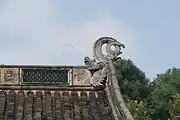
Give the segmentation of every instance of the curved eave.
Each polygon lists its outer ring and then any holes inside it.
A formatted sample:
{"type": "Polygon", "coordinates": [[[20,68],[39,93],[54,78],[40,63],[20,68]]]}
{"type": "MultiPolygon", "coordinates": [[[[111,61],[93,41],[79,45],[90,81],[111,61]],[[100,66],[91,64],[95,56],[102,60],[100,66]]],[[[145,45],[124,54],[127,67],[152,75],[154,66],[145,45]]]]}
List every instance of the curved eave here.
{"type": "Polygon", "coordinates": [[[118,84],[118,79],[117,81],[115,66],[114,64],[110,59],[109,64],[108,79],[106,90],[105,88],[109,102],[112,109],[112,112],[115,120],[134,120],[131,114],[126,106],[126,105],[121,94],[120,88],[118,84]]]}

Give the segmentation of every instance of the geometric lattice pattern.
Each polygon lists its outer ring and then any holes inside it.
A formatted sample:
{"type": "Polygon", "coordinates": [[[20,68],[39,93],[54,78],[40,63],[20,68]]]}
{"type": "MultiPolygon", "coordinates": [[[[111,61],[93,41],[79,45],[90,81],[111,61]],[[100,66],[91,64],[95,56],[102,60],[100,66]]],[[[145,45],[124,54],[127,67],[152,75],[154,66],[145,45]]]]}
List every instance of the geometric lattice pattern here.
{"type": "Polygon", "coordinates": [[[34,83],[58,83],[56,82],[61,83],[68,83],[68,70],[61,70],[55,69],[57,70],[51,69],[22,69],[22,76],[23,82],[34,83]]]}

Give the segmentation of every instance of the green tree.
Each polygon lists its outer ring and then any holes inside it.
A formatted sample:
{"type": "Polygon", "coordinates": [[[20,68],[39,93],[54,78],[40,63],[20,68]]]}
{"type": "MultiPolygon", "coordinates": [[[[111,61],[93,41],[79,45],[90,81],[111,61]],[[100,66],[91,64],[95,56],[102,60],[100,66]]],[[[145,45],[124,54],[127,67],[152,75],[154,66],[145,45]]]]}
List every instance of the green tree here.
{"type": "Polygon", "coordinates": [[[180,93],[176,93],[176,94],[171,97],[173,98],[169,101],[170,107],[169,112],[172,120],[180,120],[180,93]]]}
{"type": "Polygon", "coordinates": [[[144,119],[161,120],[176,120],[180,119],[179,116],[180,112],[179,107],[180,109],[180,102],[179,98],[180,90],[180,69],[176,68],[169,69],[164,73],[156,75],[158,76],[151,82],[149,82],[149,79],[147,79],[144,73],[130,60],[128,60],[122,59],[117,62],[116,66],[117,72],[117,76],[121,91],[127,105],[135,119],[143,120],[144,119]],[[151,116],[146,118],[145,116],[151,116]]]}
{"type": "Polygon", "coordinates": [[[127,107],[128,107],[135,120],[151,120],[150,116],[148,114],[148,110],[146,104],[142,101],[139,102],[134,100],[129,100],[127,103],[127,107]]]}
{"type": "Polygon", "coordinates": [[[157,75],[156,79],[152,82],[150,84],[152,91],[150,95],[148,97],[147,103],[150,115],[153,120],[167,120],[172,117],[171,116],[169,110],[171,106],[168,102],[174,98],[172,97],[174,94],[175,93],[179,93],[180,91],[180,69],[174,68],[173,69],[169,69],[163,74],[161,74],[157,75]]]}
{"type": "Polygon", "coordinates": [[[123,60],[119,60],[116,65],[117,74],[117,78],[118,78],[121,91],[125,100],[136,100],[141,101],[145,99],[148,95],[150,92],[149,86],[148,84],[149,80],[146,78],[145,73],[140,70],[131,60],[121,59],[123,60]]]}

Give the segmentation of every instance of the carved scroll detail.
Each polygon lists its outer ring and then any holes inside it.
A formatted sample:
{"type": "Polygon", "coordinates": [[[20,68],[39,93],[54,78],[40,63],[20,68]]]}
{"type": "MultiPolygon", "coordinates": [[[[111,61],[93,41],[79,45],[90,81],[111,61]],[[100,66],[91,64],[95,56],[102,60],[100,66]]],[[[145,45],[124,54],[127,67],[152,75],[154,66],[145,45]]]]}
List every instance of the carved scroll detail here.
{"type": "Polygon", "coordinates": [[[88,57],[85,57],[84,62],[85,60],[85,64],[89,70],[91,70],[93,74],[91,80],[91,85],[94,87],[104,87],[106,82],[108,69],[108,61],[111,60],[114,62],[118,59],[119,59],[118,54],[119,56],[122,52],[121,53],[121,48],[125,48],[124,44],[121,43],[115,39],[111,37],[102,37],[96,41],[95,42],[93,46],[93,54],[94,60],[92,60],[88,57]],[[106,45],[106,54],[103,54],[102,48],[105,43],[106,45]],[[114,49],[111,48],[114,47],[114,49]]]}
{"type": "Polygon", "coordinates": [[[0,71],[0,83],[3,84],[17,84],[18,82],[18,69],[14,68],[1,68],[0,71]]]}
{"type": "Polygon", "coordinates": [[[91,74],[89,70],[85,69],[73,69],[73,85],[90,85],[91,74]]]}

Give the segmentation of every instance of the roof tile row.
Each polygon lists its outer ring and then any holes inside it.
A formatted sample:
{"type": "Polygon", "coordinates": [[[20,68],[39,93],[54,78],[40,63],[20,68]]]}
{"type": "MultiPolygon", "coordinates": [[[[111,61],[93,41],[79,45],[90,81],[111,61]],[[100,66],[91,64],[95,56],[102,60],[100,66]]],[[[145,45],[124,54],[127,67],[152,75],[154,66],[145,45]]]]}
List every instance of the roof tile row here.
{"type": "Polygon", "coordinates": [[[88,92],[84,91],[80,91],[78,96],[78,91],[54,91],[56,92],[50,91],[29,91],[27,92],[22,90],[18,91],[10,90],[11,91],[6,91],[2,90],[1,92],[0,90],[0,120],[113,120],[111,109],[110,109],[108,101],[106,97],[105,91],[101,91],[95,92],[94,91],[88,92]]]}

